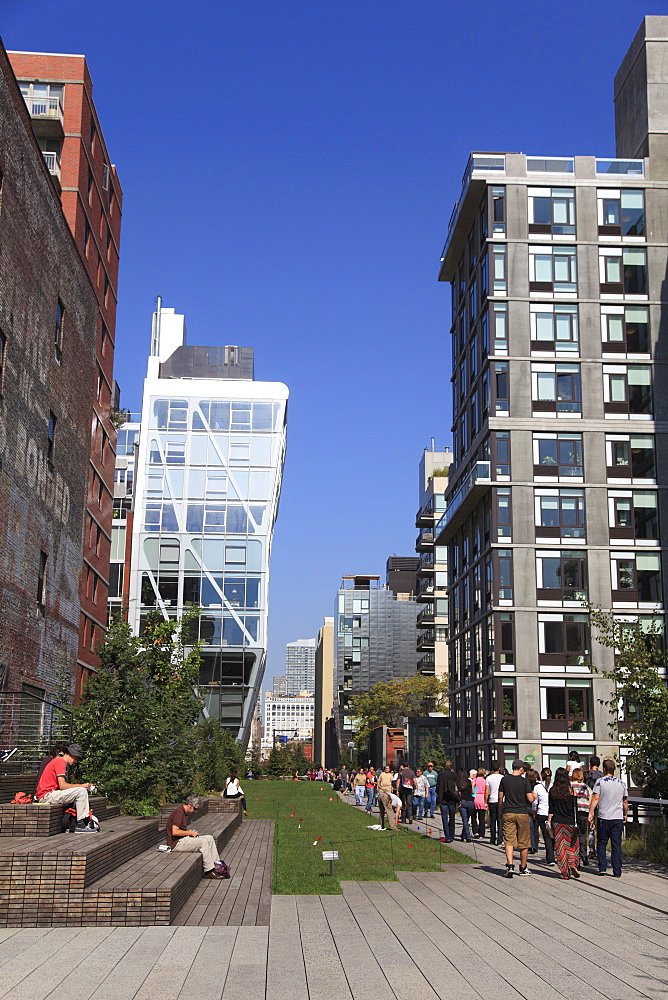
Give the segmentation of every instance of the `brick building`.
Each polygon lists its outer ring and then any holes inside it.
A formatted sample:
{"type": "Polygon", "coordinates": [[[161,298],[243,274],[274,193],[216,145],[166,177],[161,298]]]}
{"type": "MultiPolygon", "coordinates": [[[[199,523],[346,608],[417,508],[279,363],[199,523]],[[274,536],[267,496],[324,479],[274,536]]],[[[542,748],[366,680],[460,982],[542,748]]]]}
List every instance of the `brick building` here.
{"type": "Polygon", "coordinates": [[[122,194],[115,167],[111,164],[92,98],[92,83],[85,58],[79,55],[58,55],[12,51],[8,55],[31,118],[35,136],[60,197],[64,213],[95,292],[97,307],[95,346],[95,387],[89,404],[92,409],[87,494],[83,539],[83,570],[80,580],[80,631],[77,661],[77,694],[91,671],[100,663],[94,651],[105,629],[109,576],[116,436],[109,412],[118,405],[112,377],[115,331],[122,194]]]}
{"type": "MultiPolygon", "coordinates": [[[[59,688],[58,673],[76,662],[80,627],[79,589],[82,566],[82,538],[90,458],[91,402],[97,391],[96,347],[99,309],[96,294],[60,205],[59,195],[33,131],[30,116],[4,49],[0,49],[0,691],[18,691],[29,697],[52,697],[59,688]]],[[[3,698],[2,739],[14,741],[17,733],[7,724],[7,697],[3,698]]]]}

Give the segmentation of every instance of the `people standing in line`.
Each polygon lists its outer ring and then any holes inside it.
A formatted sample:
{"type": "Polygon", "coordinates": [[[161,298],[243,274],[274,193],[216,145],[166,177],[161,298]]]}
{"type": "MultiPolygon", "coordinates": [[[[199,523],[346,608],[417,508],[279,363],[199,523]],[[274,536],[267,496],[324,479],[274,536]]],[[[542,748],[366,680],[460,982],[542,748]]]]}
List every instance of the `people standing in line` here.
{"type": "Polygon", "coordinates": [[[400,768],[397,782],[399,795],[402,803],[402,822],[412,824],[413,820],[412,816],[413,810],[412,806],[415,787],[415,773],[406,762],[400,768]]]}
{"type": "Polygon", "coordinates": [[[603,777],[597,780],[594,786],[589,808],[589,824],[593,829],[597,809],[597,847],[598,875],[605,875],[607,871],[607,843],[611,842],[611,861],[614,877],[622,877],[622,836],[628,813],[628,796],[626,783],[614,776],[615,762],[610,757],[603,760],[603,777]]]}
{"type": "Polygon", "coordinates": [[[371,813],[373,804],[373,801],[376,784],[376,776],[372,765],[370,764],[365,774],[366,813],[371,813]]]}
{"type": "MultiPolygon", "coordinates": [[[[532,809],[530,815],[530,839],[531,845],[529,853],[532,855],[538,853],[539,835],[539,828],[536,819],[538,796],[537,794],[532,804],[532,809]]],[[[531,790],[535,790],[535,787],[539,780],[538,774],[533,768],[529,768],[525,773],[525,779],[528,783],[531,790]]]]}
{"type": "Polygon", "coordinates": [[[589,866],[588,842],[589,832],[589,807],[592,793],[590,788],[583,780],[583,773],[582,768],[575,768],[571,776],[571,786],[577,802],[577,823],[580,848],[580,866],[589,866]]]}
{"type": "Polygon", "coordinates": [[[572,789],[567,768],[558,767],[555,773],[554,782],[549,792],[548,805],[549,809],[548,820],[554,840],[556,861],[563,879],[580,878],[578,867],[580,849],[577,822],[577,799],[572,789]]]}
{"type": "Polygon", "coordinates": [[[581,767],[580,757],[577,751],[571,751],[568,756],[568,759],[566,764],[566,768],[568,772],[569,779],[572,773],[576,768],[581,767]]]}
{"type": "Polygon", "coordinates": [[[245,796],[242,788],[241,788],[236,769],[231,769],[225,783],[225,788],[223,792],[223,798],[238,800],[240,799],[244,816],[248,816],[245,796]]]}
{"type": "Polygon", "coordinates": [[[456,809],[461,797],[457,785],[456,776],[452,768],[452,761],[448,759],[444,763],[442,770],[438,772],[437,781],[436,803],[440,809],[443,827],[444,839],[446,843],[454,842],[456,809]]]}
{"type": "Polygon", "coordinates": [[[474,794],[473,835],[476,839],[484,838],[485,834],[486,814],[486,772],[484,768],[479,768],[478,770],[472,769],[470,773],[474,794]]]}
{"type": "Polygon", "coordinates": [[[360,807],[363,803],[366,781],[366,772],[360,767],[355,774],[353,780],[353,785],[355,796],[355,805],[360,807]]]}
{"type": "Polygon", "coordinates": [[[499,825],[498,802],[498,791],[503,776],[500,772],[500,766],[498,763],[493,766],[493,772],[486,777],[485,801],[489,814],[490,838],[490,844],[495,845],[501,841],[501,834],[499,825]]]}
{"type": "Polygon", "coordinates": [[[555,866],[554,843],[548,824],[549,806],[549,791],[551,772],[544,768],[539,781],[536,772],[536,783],[532,786],[536,797],[533,804],[535,808],[531,818],[536,830],[536,843],[538,840],[538,830],[542,835],[546,856],[546,861],[549,867],[555,866]]]}
{"type": "Polygon", "coordinates": [[[460,795],[460,815],[462,823],[462,831],[460,835],[460,840],[468,842],[472,842],[472,837],[470,823],[472,820],[474,812],[474,794],[471,780],[463,768],[458,772],[457,785],[460,795]]]}
{"type": "Polygon", "coordinates": [[[421,821],[428,807],[429,784],[421,768],[417,767],[416,771],[415,786],[413,800],[413,817],[421,821]]]}
{"type": "Polygon", "coordinates": [[[429,785],[429,792],[428,801],[425,805],[425,819],[428,805],[429,810],[429,817],[433,819],[435,815],[436,797],[437,771],[436,773],[433,762],[428,762],[426,771],[424,771],[424,775],[429,785]]]}
{"type": "Polygon", "coordinates": [[[530,822],[531,804],[535,798],[535,792],[531,790],[524,776],[523,762],[517,758],[512,764],[512,774],[503,776],[498,788],[498,808],[502,826],[506,860],[506,878],[512,878],[514,873],[514,850],[518,850],[520,854],[519,875],[531,875],[527,865],[530,843],[530,822]]]}

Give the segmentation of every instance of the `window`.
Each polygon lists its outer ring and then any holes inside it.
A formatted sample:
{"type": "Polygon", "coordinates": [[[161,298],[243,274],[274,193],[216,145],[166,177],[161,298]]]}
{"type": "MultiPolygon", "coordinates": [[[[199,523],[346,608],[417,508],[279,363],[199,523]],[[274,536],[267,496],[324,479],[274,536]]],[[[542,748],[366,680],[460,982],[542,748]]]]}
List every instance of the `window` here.
{"type": "Polygon", "coordinates": [[[165,460],[167,465],[174,465],[183,466],[185,463],[185,452],[186,440],[185,435],[179,435],[169,434],[167,438],[165,460]]]}
{"type": "MultiPolygon", "coordinates": [[[[179,529],[175,513],[173,503],[146,502],[144,531],[178,531],[179,529]]],[[[188,509],[188,515],[190,515],[190,506],[188,509]]],[[[191,530],[188,526],[187,530],[191,530]]]]}
{"type": "Polygon", "coordinates": [[[497,516],[497,536],[500,541],[507,542],[511,540],[512,532],[511,497],[511,492],[509,488],[496,488],[497,516]]]}
{"type": "Polygon", "coordinates": [[[574,247],[531,246],[529,250],[530,292],[552,292],[556,294],[576,295],[577,291],[576,251],[574,247]]]}
{"type": "Polygon", "coordinates": [[[500,602],[507,603],[511,603],[513,598],[512,561],[512,549],[497,549],[494,553],[497,563],[498,598],[500,602]]]}
{"type": "Polygon", "coordinates": [[[514,679],[505,679],[501,681],[502,707],[502,715],[501,726],[502,732],[508,736],[514,736],[517,730],[516,707],[516,696],[515,683],[514,679]]]}
{"type": "Polygon", "coordinates": [[[583,446],[581,434],[535,434],[533,440],[534,456],[534,476],[536,480],[572,477],[582,478],[584,473],[583,464],[583,446]]]}
{"type": "Polygon", "coordinates": [[[505,195],[506,189],[502,186],[494,186],[491,190],[491,195],[492,207],[491,211],[492,219],[492,232],[495,234],[505,234],[506,230],[505,217],[505,195]]]}
{"type": "Polygon", "coordinates": [[[94,180],[92,172],[89,167],[87,178],[87,196],[89,204],[92,205],[93,198],[94,184],[94,180]]]}
{"type": "Polygon", "coordinates": [[[491,308],[493,350],[494,354],[508,354],[508,333],[507,310],[507,303],[492,303],[491,308]]]}
{"type": "Polygon", "coordinates": [[[58,299],[56,308],[55,327],[54,337],[55,357],[56,361],[60,363],[62,359],[63,331],[64,313],[64,307],[60,299],[58,299]]]}
{"type": "Polygon", "coordinates": [[[528,188],[528,228],[530,234],[575,235],[575,196],[573,188],[528,188]]]}
{"type": "Polygon", "coordinates": [[[506,293],[507,287],[506,246],[502,244],[493,244],[490,251],[492,267],[492,286],[493,294],[506,293]]]}
{"type": "Polygon", "coordinates": [[[656,477],[654,436],[650,435],[606,435],[606,450],[607,472],[609,481],[642,480],[654,482],[656,477]]]}
{"type": "Polygon", "coordinates": [[[494,366],[494,389],[495,413],[509,413],[509,362],[496,362],[494,366]]]}
{"type": "Polygon", "coordinates": [[[657,553],[611,552],[612,595],[613,602],[622,603],[645,603],[660,604],[662,600],[660,557],[657,553]]]}
{"type": "MultiPolygon", "coordinates": [[[[498,623],[496,632],[498,651],[498,661],[500,665],[511,665],[515,663],[514,650],[514,614],[511,612],[502,612],[497,615],[498,623]]],[[[490,653],[494,653],[494,633],[493,631],[490,638],[491,646],[490,653]]],[[[491,617],[488,621],[492,622],[491,617]]]]}
{"type": "Polygon", "coordinates": [[[493,435],[492,442],[492,450],[494,457],[495,479],[510,479],[510,436],[509,432],[496,431],[493,435]]]}
{"type": "Polygon", "coordinates": [[[601,316],[603,353],[649,354],[650,350],[649,329],[649,316],[647,307],[641,306],[612,306],[601,306],[601,316]]]}
{"type": "Polygon", "coordinates": [[[593,727],[591,682],[552,679],[540,681],[541,715],[541,727],[548,732],[567,731],[585,733],[591,732],[593,727]]]}
{"type": "Polygon", "coordinates": [[[540,613],[538,617],[539,641],[539,665],[546,668],[587,666],[590,661],[590,629],[587,615],[575,613],[551,614],[540,613]]]}
{"type": "Polygon", "coordinates": [[[535,498],[536,539],[563,538],[585,539],[585,499],[584,490],[556,489],[554,490],[537,490],[535,498]]]}
{"type": "Polygon", "coordinates": [[[36,601],[39,612],[44,612],[46,601],[46,583],[47,561],[47,554],[42,550],[40,550],[37,585],[36,601]]]}
{"type": "Polygon", "coordinates": [[[651,378],[651,368],[647,365],[603,365],[604,408],[607,414],[615,415],[651,418],[653,405],[651,378]]]}
{"type": "Polygon", "coordinates": [[[532,364],[532,412],[553,412],[559,415],[570,416],[581,416],[580,364],[532,364]]]}
{"type": "Polygon", "coordinates": [[[585,551],[560,550],[562,551],[538,551],[536,556],[537,568],[537,596],[539,601],[561,600],[568,601],[583,601],[587,599],[587,570],[586,555],[585,551]]]}
{"type": "Polygon", "coordinates": [[[610,539],[659,540],[658,496],[655,490],[634,490],[632,491],[608,491],[610,539]]]}
{"type": "Polygon", "coordinates": [[[599,189],[597,196],[598,216],[598,227],[599,235],[612,235],[644,237],[645,233],[644,200],[644,190],[629,190],[599,189]]]}
{"type": "Polygon", "coordinates": [[[46,454],[48,466],[52,471],[53,467],[55,441],[55,436],[57,419],[53,412],[50,412],[47,427],[47,450],[46,454]]]}
{"type": "Polygon", "coordinates": [[[578,314],[578,307],[574,305],[544,303],[546,304],[531,304],[530,309],[531,337],[531,352],[560,352],[577,353],[579,349],[578,314]]]}
{"type": "Polygon", "coordinates": [[[605,248],[599,249],[599,265],[601,289],[601,294],[623,295],[647,295],[647,287],[646,250],[641,248],[605,248]]]}

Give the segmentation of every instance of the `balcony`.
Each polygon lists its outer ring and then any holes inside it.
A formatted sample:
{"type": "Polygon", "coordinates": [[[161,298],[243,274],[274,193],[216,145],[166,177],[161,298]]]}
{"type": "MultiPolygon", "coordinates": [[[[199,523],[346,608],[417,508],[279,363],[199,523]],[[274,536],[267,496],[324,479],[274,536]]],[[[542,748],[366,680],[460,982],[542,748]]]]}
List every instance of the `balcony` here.
{"type": "Polygon", "coordinates": [[[434,507],[433,500],[430,501],[422,507],[416,516],[416,528],[425,527],[433,524],[434,514],[434,507]]]}
{"type": "Polygon", "coordinates": [[[416,623],[418,628],[424,628],[433,626],[435,619],[434,609],[432,605],[427,605],[421,610],[417,616],[416,623]]]}
{"type": "Polygon", "coordinates": [[[416,596],[416,600],[419,602],[429,602],[433,600],[435,591],[434,581],[430,578],[428,579],[423,579],[418,586],[416,596]]]}
{"type": "Polygon", "coordinates": [[[417,642],[417,647],[418,651],[433,650],[435,645],[435,630],[432,628],[424,631],[418,635],[417,642]]]}
{"type": "Polygon", "coordinates": [[[42,154],[50,174],[60,187],[61,179],[61,169],[59,160],[57,154],[53,152],[43,152],[42,154]]]}
{"type": "Polygon", "coordinates": [[[415,547],[417,552],[422,552],[432,547],[434,543],[435,539],[433,527],[425,528],[418,534],[415,547]]]}
{"type": "Polygon", "coordinates": [[[434,675],[435,671],[435,656],[433,652],[428,652],[421,657],[418,661],[418,672],[429,675],[434,675]]]}
{"type": "Polygon", "coordinates": [[[595,167],[596,175],[635,176],[644,177],[644,160],[606,159],[597,159],[595,161],[595,167]]]}
{"type": "Polygon", "coordinates": [[[24,99],[32,120],[33,130],[37,138],[50,139],[62,139],[64,135],[64,122],[63,109],[60,99],[56,97],[47,97],[25,96],[24,99]]]}
{"type": "Polygon", "coordinates": [[[491,462],[478,462],[464,478],[448,502],[445,513],[435,527],[435,533],[438,544],[447,544],[461,525],[466,517],[474,508],[491,487],[491,462]]]}
{"type": "Polygon", "coordinates": [[[417,574],[419,576],[423,574],[434,572],[434,553],[430,551],[431,552],[425,552],[420,558],[418,563],[417,574]]]}

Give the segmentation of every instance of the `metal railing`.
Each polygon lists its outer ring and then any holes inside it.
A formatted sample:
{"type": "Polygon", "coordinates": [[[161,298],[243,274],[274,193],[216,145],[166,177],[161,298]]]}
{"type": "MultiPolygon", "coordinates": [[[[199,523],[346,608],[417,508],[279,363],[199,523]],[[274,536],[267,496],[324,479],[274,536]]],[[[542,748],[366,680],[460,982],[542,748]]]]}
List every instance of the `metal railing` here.
{"type": "Polygon", "coordinates": [[[56,740],[71,740],[73,715],[70,709],[26,691],[1,691],[0,696],[0,753],[17,749],[11,758],[12,770],[19,769],[28,773],[36,771],[43,753],[56,740]]]}
{"type": "Polygon", "coordinates": [[[60,179],[61,173],[60,165],[57,154],[54,152],[44,151],[42,154],[50,174],[60,179]]]}
{"type": "Polygon", "coordinates": [[[598,157],[595,161],[595,170],[597,175],[611,174],[615,175],[644,176],[644,162],[642,159],[638,160],[614,159],[599,159],[598,157]]]}
{"type": "Polygon", "coordinates": [[[465,498],[478,481],[490,481],[491,473],[491,462],[478,462],[464,478],[448,503],[445,513],[435,527],[435,533],[437,537],[441,533],[465,498]]]}
{"type": "Polygon", "coordinates": [[[63,121],[63,108],[60,99],[56,97],[48,97],[25,97],[25,102],[32,117],[42,117],[57,118],[63,121]]]}

